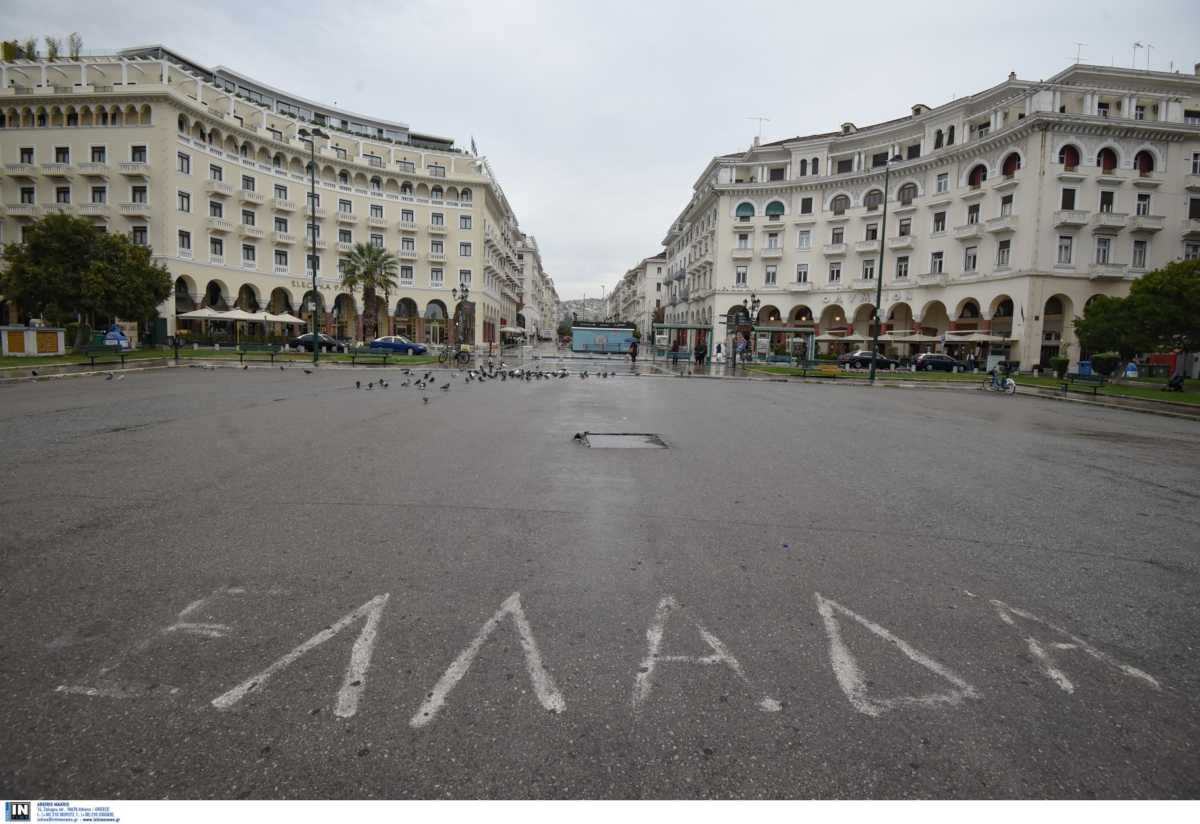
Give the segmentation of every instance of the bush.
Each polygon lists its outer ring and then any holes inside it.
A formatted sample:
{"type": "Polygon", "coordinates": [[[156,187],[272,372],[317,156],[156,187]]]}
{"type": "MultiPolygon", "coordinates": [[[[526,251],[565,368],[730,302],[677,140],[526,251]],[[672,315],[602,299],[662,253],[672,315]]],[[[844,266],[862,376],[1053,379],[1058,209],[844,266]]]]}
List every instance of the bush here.
{"type": "Polygon", "coordinates": [[[1058,356],[1050,359],[1049,364],[1051,368],[1055,373],[1060,380],[1065,377],[1069,364],[1069,358],[1058,356]]]}
{"type": "Polygon", "coordinates": [[[780,343],[776,343],[772,348],[772,354],[779,356],[785,356],[789,355],[786,344],[780,343]]]}
{"type": "MultiPolygon", "coordinates": [[[[64,342],[65,347],[71,349],[76,348],[77,340],[81,325],[79,322],[70,322],[65,325],[64,342]]],[[[91,327],[87,324],[82,324],[82,345],[86,346],[91,343],[93,331],[91,327]]]]}
{"type": "Polygon", "coordinates": [[[1121,362],[1121,358],[1119,354],[1115,352],[1105,352],[1096,354],[1091,357],[1091,362],[1093,371],[1105,377],[1110,377],[1119,366],[1121,362]]]}

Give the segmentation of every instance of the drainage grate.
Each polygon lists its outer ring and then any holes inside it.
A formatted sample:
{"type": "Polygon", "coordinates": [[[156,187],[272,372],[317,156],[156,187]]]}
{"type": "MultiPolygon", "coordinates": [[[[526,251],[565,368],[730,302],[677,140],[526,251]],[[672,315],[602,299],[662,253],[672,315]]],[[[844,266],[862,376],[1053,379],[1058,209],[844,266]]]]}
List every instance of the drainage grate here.
{"type": "Polygon", "coordinates": [[[582,438],[578,435],[574,436],[590,448],[643,449],[664,449],[668,446],[659,435],[651,433],[590,433],[583,433],[582,438]]]}

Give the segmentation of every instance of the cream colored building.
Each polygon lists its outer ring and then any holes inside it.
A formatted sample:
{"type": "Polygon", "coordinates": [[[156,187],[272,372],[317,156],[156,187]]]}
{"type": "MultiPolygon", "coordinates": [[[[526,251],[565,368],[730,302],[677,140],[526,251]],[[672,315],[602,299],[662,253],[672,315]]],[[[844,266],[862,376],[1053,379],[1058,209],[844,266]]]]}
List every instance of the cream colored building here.
{"type": "Polygon", "coordinates": [[[317,293],[323,332],[361,340],[363,312],[377,312],[379,334],[395,331],[432,344],[446,342],[455,313],[454,289],[468,284],[471,302],[460,338],[483,344],[498,342],[500,326],[515,324],[521,303],[518,221],[486,159],[458,150],[450,139],[414,132],[408,126],[319,104],[270,87],[225,68],[208,69],[159,45],[76,61],[0,63],[0,241],[17,241],[26,223],[57,209],[88,217],[107,230],[123,232],[148,245],[173,275],[176,295],[161,308],[160,337],[176,332],[175,315],[202,306],[291,312],[308,319],[312,293],[310,221],[316,225],[317,293]],[[379,244],[400,257],[399,288],[366,308],[362,293],[350,294],[340,286],[340,260],[357,243],[379,244]],[[315,128],[329,135],[310,144],[300,131],[315,128]],[[307,168],[315,150],[315,199],[307,168]]]}
{"type": "Polygon", "coordinates": [[[615,287],[609,301],[609,313],[616,320],[634,322],[641,333],[643,340],[650,340],[656,311],[663,307],[663,292],[667,261],[662,254],[645,258],[625,274],[615,287]]]}
{"type": "Polygon", "coordinates": [[[997,86],[937,107],[914,105],[905,117],[860,128],[849,122],[833,131],[772,142],[713,159],[694,184],[691,198],[666,234],[666,321],[703,324],[711,329],[710,341],[727,340],[752,293],[762,304],[753,323],[760,335],[783,340],[770,326],[809,332],[805,344],[857,348],[870,337],[877,282],[882,277],[881,315],[887,348],[903,355],[925,348],[1006,355],[1028,369],[1062,352],[1075,361],[1080,354],[1071,323],[1095,295],[1125,295],[1133,279],[1174,259],[1200,257],[1200,75],[1075,65],[1044,81],[1021,81],[1013,75],[997,86]],[[890,165],[884,230],[885,163],[890,165]]]}
{"type": "Polygon", "coordinates": [[[553,338],[557,322],[557,297],[554,292],[552,278],[545,272],[536,238],[522,233],[516,244],[518,264],[520,268],[523,303],[517,326],[525,327],[529,341],[537,339],[546,340],[553,338]]]}

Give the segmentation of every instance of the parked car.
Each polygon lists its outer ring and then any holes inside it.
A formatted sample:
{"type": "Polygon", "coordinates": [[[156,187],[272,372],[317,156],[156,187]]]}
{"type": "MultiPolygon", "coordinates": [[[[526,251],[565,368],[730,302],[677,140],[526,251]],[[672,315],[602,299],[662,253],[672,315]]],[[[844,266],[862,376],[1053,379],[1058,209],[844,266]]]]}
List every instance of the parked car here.
{"type": "MultiPolygon", "coordinates": [[[[328,352],[340,352],[345,351],[344,345],[332,337],[323,333],[319,333],[318,337],[321,351],[328,352]]],[[[307,333],[294,338],[288,344],[293,347],[297,347],[309,352],[313,351],[313,333],[307,333]]]]}
{"type": "Polygon", "coordinates": [[[376,338],[369,343],[371,348],[385,349],[403,354],[422,355],[427,353],[426,345],[416,343],[401,335],[392,335],[376,338]]]}
{"type": "MultiPolygon", "coordinates": [[[[869,369],[873,353],[869,350],[864,349],[843,354],[838,357],[838,364],[845,368],[860,369],[869,369]]],[[[898,361],[877,353],[874,356],[876,364],[876,369],[890,369],[898,365],[898,361]]]]}
{"type": "Polygon", "coordinates": [[[915,363],[916,371],[943,371],[952,372],[958,369],[966,370],[966,363],[942,353],[924,353],[917,356],[915,363]]]}

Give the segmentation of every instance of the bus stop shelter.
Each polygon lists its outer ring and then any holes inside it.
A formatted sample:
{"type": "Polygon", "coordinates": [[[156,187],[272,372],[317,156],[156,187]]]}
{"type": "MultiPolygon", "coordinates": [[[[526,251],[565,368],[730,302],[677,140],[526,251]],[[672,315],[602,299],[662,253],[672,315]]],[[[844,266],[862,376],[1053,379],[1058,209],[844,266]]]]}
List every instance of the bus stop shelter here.
{"type": "Polygon", "coordinates": [[[703,340],[706,348],[706,360],[711,361],[713,353],[713,343],[712,326],[697,324],[656,323],[651,326],[654,339],[651,343],[651,360],[655,361],[659,358],[689,361],[694,358],[694,352],[697,341],[703,340]],[[677,350],[673,352],[677,345],[677,350]]]}

